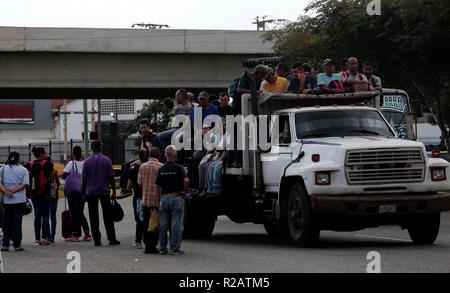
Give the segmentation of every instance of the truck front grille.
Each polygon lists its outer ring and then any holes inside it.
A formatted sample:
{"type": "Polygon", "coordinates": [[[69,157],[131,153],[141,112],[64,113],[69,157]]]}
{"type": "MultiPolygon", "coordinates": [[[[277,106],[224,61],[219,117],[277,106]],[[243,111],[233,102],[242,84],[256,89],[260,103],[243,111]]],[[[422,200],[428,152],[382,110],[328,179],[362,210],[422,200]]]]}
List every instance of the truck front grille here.
{"type": "Polygon", "coordinates": [[[346,161],[346,173],[349,185],[366,185],[381,184],[404,183],[423,182],[425,173],[425,164],[424,157],[420,148],[404,148],[402,149],[388,149],[366,150],[353,150],[347,152],[346,161]]]}

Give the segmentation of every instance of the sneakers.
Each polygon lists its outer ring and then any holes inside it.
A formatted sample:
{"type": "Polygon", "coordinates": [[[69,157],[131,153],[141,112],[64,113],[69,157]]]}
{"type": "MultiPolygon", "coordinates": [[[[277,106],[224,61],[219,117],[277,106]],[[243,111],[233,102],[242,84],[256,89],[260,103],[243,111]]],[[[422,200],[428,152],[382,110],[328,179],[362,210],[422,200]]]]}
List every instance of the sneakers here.
{"type": "Polygon", "coordinates": [[[66,241],[69,242],[76,242],[80,241],[78,236],[73,236],[73,235],[68,238],[64,240],[66,241]]]}
{"type": "Polygon", "coordinates": [[[120,241],[116,240],[112,240],[114,241],[110,241],[109,244],[111,246],[116,245],[120,245],[120,241]]]}
{"type": "Polygon", "coordinates": [[[169,253],[166,251],[159,251],[159,254],[162,255],[166,255],[169,253]]]}
{"type": "Polygon", "coordinates": [[[9,251],[9,247],[3,247],[2,245],[1,250],[3,252],[9,251]]]}
{"type": "Polygon", "coordinates": [[[169,253],[172,255],[179,255],[184,253],[184,251],[180,249],[178,250],[177,250],[173,252],[169,253]]]}
{"type": "Polygon", "coordinates": [[[49,245],[50,244],[49,241],[45,240],[47,239],[42,239],[40,242],[41,245],[49,245]]]}
{"type": "Polygon", "coordinates": [[[142,248],[142,244],[140,243],[134,243],[133,246],[133,248],[137,249],[141,249],[142,248]]]}
{"type": "Polygon", "coordinates": [[[14,251],[18,252],[19,251],[24,251],[25,249],[21,247],[16,247],[18,248],[14,248],[14,251]]]}
{"type": "Polygon", "coordinates": [[[36,240],[35,243],[36,246],[41,245],[41,241],[40,240],[36,240]]]}
{"type": "Polygon", "coordinates": [[[49,238],[46,240],[50,243],[54,243],[55,242],[54,238],[49,238]]]}
{"type": "Polygon", "coordinates": [[[83,241],[91,241],[92,239],[91,233],[90,235],[89,233],[87,234],[83,237],[83,241]]]}

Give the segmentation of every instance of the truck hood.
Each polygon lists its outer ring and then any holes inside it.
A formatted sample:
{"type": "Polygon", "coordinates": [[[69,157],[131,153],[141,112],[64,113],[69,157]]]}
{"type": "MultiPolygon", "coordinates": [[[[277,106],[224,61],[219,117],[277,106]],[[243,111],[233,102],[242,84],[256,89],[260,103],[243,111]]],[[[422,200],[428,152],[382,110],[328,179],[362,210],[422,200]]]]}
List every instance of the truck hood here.
{"type": "Polygon", "coordinates": [[[378,136],[353,136],[351,137],[337,137],[317,138],[307,139],[301,140],[305,145],[326,146],[348,150],[353,149],[388,148],[411,147],[419,147],[424,149],[423,143],[395,138],[390,138],[378,136]]]}

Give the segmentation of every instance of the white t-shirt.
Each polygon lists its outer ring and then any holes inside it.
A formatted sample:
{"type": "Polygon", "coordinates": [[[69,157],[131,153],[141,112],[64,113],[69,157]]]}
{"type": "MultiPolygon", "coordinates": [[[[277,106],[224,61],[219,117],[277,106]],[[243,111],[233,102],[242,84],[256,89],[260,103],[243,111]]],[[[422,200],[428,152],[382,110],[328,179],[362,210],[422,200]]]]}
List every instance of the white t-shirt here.
{"type": "Polygon", "coordinates": [[[69,162],[64,169],[63,173],[64,172],[65,172],[69,174],[71,173],[73,166],[73,162],[77,163],[76,164],[76,169],[81,176],[82,179],[82,173],[84,161],[75,161],[73,160],[69,162]]]}

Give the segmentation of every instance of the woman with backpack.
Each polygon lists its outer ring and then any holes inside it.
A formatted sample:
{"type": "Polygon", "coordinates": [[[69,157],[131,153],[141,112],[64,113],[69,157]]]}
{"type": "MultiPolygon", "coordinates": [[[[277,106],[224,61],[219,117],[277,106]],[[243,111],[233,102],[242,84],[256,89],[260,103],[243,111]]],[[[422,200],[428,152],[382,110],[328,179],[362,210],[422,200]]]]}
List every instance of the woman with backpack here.
{"type": "Polygon", "coordinates": [[[81,146],[74,146],[72,152],[72,159],[66,166],[61,177],[66,181],[64,190],[65,196],[68,200],[70,216],[71,216],[72,233],[70,237],[65,240],[68,241],[79,241],[79,237],[81,236],[81,229],[82,227],[85,234],[83,241],[89,241],[93,238],[90,234],[89,227],[87,220],[83,213],[85,202],[82,198],[81,189],[81,182],[83,166],[82,151],[81,146]]]}
{"type": "Polygon", "coordinates": [[[36,159],[28,164],[27,166],[29,170],[30,181],[29,192],[33,203],[35,218],[34,217],[35,240],[35,245],[49,245],[50,230],[49,219],[51,200],[51,174],[53,170],[53,165],[47,159],[47,153],[43,147],[33,147],[31,151],[34,155],[36,159]],[[41,227],[42,229],[42,236],[41,233],[41,227]]]}
{"type": "MultiPolygon", "coordinates": [[[[59,197],[58,198],[60,182],[58,172],[55,168],[50,174],[51,183],[50,184],[51,193],[50,210],[50,235],[49,239],[47,239],[50,243],[54,243],[56,232],[57,219],[56,215],[59,197]]],[[[52,158],[49,155],[47,159],[54,167],[54,162],[52,158]]]]}
{"type": "Polygon", "coordinates": [[[4,233],[1,247],[1,251],[9,251],[10,239],[13,240],[14,251],[21,251],[25,250],[21,247],[22,235],[22,219],[25,208],[26,198],[26,188],[29,183],[29,175],[27,170],[20,165],[20,155],[16,152],[9,153],[7,164],[0,168],[0,191],[4,193],[3,198],[4,211],[3,220],[3,231],[4,233]]]}

